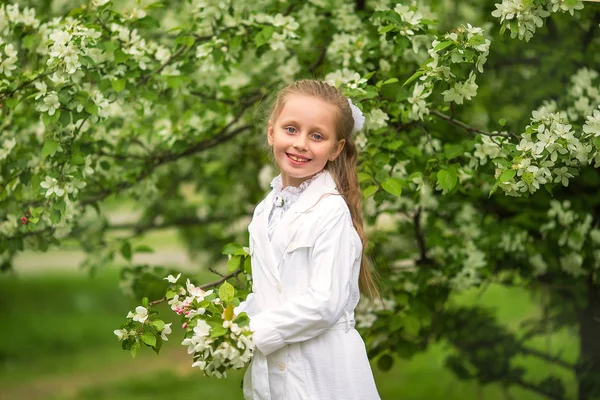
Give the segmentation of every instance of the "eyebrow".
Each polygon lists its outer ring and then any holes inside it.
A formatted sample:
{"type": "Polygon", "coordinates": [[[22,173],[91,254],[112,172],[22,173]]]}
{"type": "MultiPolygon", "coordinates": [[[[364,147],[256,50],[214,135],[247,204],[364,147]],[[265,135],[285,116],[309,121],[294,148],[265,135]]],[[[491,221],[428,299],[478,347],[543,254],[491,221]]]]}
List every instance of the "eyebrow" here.
{"type": "MultiPolygon", "coordinates": [[[[310,129],[313,130],[319,131],[319,133],[331,134],[329,131],[320,126],[314,126],[310,129]]],[[[283,125],[291,124],[296,125],[301,125],[296,120],[292,119],[288,120],[284,120],[280,123],[283,125]]]]}

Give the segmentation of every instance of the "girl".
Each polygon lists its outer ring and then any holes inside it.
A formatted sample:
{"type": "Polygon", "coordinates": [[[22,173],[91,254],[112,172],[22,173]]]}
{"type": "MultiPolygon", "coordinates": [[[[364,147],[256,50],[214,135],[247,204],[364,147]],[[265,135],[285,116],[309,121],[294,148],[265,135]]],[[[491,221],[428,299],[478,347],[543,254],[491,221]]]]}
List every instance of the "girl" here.
{"type": "Polygon", "coordinates": [[[257,350],[244,378],[243,390],[245,399],[262,400],[370,400],[379,398],[362,339],[354,327],[354,310],[359,300],[359,290],[376,297],[377,290],[363,254],[365,241],[361,213],[361,195],[356,170],[357,149],[350,135],[363,115],[341,92],[323,81],[300,80],[283,89],[276,98],[268,123],[268,141],[281,173],[270,183],[273,189],[256,208],[249,228],[253,283],[253,292],[235,311],[247,311],[257,350]]]}

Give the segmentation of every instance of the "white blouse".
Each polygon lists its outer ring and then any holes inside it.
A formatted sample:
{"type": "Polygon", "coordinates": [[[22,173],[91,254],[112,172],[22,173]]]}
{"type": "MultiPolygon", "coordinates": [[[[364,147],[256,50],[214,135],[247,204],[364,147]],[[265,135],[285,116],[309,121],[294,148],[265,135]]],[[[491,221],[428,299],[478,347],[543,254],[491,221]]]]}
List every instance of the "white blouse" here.
{"type": "Polygon", "coordinates": [[[310,184],[321,175],[323,174],[323,170],[301,183],[298,187],[290,186],[283,187],[281,175],[276,176],[270,183],[271,188],[274,190],[273,202],[274,206],[271,210],[268,221],[268,234],[269,240],[271,240],[276,227],[286,212],[298,199],[310,184]]]}

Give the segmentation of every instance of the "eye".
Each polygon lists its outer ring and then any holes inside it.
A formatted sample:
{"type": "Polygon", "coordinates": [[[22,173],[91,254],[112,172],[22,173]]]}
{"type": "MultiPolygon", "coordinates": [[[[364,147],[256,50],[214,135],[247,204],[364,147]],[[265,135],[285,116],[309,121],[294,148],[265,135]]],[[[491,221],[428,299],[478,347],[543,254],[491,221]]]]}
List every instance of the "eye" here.
{"type": "Polygon", "coordinates": [[[283,129],[288,133],[292,134],[296,132],[296,129],[294,127],[290,126],[286,127],[283,129]]]}
{"type": "Polygon", "coordinates": [[[321,134],[317,133],[313,133],[315,134],[312,134],[312,137],[316,140],[323,140],[324,138],[321,134]]]}

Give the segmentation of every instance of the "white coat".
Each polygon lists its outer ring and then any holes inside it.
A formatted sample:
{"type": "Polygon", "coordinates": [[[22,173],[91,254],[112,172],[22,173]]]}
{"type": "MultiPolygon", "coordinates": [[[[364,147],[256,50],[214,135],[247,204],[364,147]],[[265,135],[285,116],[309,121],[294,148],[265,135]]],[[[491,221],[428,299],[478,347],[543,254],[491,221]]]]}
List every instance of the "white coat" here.
{"type": "Polygon", "coordinates": [[[316,178],[286,212],[277,226],[270,242],[267,233],[268,219],[273,203],[274,192],[270,193],[256,208],[249,226],[253,284],[253,291],[236,311],[246,311],[250,317],[250,326],[257,349],[244,378],[244,398],[250,400],[374,400],[379,398],[362,338],[354,328],[354,309],[359,299],[358,279],[361,259],[361,241],[353,226],[349,210],[344,200],[336,190],[334,179],[326,172],[316,178]]]}

